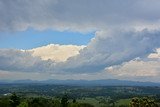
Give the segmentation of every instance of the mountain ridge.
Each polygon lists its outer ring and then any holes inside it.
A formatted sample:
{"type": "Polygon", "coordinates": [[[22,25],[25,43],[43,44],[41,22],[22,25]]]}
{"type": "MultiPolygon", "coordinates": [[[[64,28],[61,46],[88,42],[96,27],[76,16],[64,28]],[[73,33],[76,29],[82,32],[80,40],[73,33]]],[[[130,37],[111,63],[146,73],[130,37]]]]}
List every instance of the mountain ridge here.
{"type": "Polygon", "coordinates": [[[61,80],[52,79],[37,81],[39,80],[33,80],[28,79],[24,80],[0,80],[0,84],[29,84],[33,83],[40,84],[46,84],[61,85],[68,85],[83,86],[160,86],[160,83],[156,82],[158,83],[154,82],[146,82],[134,81],[124,80],[112,79],[108,79],[92,80],[71,80],[73,79],[61,80]]]}

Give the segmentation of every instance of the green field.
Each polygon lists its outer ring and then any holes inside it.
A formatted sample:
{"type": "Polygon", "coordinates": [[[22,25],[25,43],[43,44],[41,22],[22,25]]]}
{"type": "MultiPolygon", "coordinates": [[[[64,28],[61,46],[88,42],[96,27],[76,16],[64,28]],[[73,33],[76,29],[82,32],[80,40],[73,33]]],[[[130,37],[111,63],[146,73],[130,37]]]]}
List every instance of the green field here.
{"type": "Polygon", "coordinates": [[[159,106],[152,105],[151,107],[160,107],[160,87],[138,87],[124,86],[126,87],[118,86],[96,86],[92,87],[80,86],[72,86],[58,85],[38,84],[4,84],[0,86],[0,107],[14,107],[10,105],[13,104],[9,101],[16,102],[18,102],[15,104],[19,105],[23,105],[25,104],[29,106],[13,106],[16,107],[64,107],[63,105],[69,105],[65,107],[130,107],[129,106],[129,104],[132,103],[138,102],[138,104],[141,104],[143,99],[143,102],[146,101],[150,103],[154,103],[159,106]],[[16,95],[12,94],[15,93],[16,95]]]}

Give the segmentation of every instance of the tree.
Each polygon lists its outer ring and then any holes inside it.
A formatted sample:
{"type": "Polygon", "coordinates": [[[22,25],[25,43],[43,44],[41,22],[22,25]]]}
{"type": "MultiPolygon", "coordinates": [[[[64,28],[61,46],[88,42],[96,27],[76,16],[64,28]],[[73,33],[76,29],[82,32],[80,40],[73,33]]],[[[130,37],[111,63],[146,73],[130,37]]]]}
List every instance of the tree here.
{"type": "Polygon", "coordinates": [[[115,102],[117,101],[115,101],[109,97],[108,99],[107,97],[108,102],[107,106],[111,107],[115,107],[115,102]]]}
{"type": "Polygon", "coordinates": [[[15,107],[19,105],[20,103],[20,98],[14,93],[13,93],[10,98],[10,103],[11,107],[15,107]]]}
{"type": "Polygon", "coordinates": [[[81,103],[80,102],[79,107],[94,107],[94,106],[88,103],[81,103]]]}
{"type": "Polygon", "coordinates": [[[130,107],[139,107],[139,99],[137,98],[132,98],[132,99],[130,103],[130,107]]]}
{"type": "Polygon", "coordinates": [[[0,100],[0,107],[12,107],[10,105],[9,98],[7,97],[1,97],[0,100]]]}
{"type": "Polygon", "coordinates": [[[61,103],[60,103],[59,99],[54,99],[53,102],[53,107],[61,107],[61,103]]]}
{"type": "Polygon", "coordinates": [[[133,98],[130,103],[130,107],[157,107],[157,104],[153,101],[155,100],[150,100],[149,98],[145,97],[141,99],[137,98],[133,98]]]}
{"type": "Polygon", "coordinates": [[[73,99],[73,103],[76,103],[76,99],[73,99]]]}
{"type": "Polygon", "coordinates": [[[68,105],[68,96],[66,94],[62,97],[61,102],[62,107],[67,107],[68,105]]]}
{"type": "Polygon", "coordinates": [[[48,99],[41,97],[36,97],[38,98],[34,98],[30,101],[29,102],[29,107],[51,107],[52,105],[52,103],[50,99],[48,99]]]}
{"type": "Polygon", "coordinates": [[[28,103],[26,102],[22,102],[16,107],[28,107],[28,103]]]}

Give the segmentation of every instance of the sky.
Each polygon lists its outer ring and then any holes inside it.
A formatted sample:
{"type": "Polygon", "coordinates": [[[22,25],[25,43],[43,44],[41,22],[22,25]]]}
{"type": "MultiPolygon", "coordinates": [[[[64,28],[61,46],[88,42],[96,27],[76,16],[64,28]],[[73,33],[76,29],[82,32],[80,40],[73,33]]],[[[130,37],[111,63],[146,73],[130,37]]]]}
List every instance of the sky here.
{"type": "Polygon", "coordinates": [[[30,79],[35,80],[60,79],[83,79],[87,80],[110,79],[141,81],[160,82],[160,27],[160,0],[90,0],[45,0],[41,1],[39,0],[30,1],[26,0],[0,0],[0,75],[0,80],[8,80],[30,79]]]}
{"type": "Polygon", "coordinates": [[[59,32],[61,31],[47,30],[39,31],[32,29],[26,29],[28,30],[17,32],[0,32],[0,39],[1,45],[0,43],[0,48],[4,48],[21,49],[30,49],[43,46],[54,43],[55,44],[59,44],[64,45],[62,44],[68,45],[72,44],[73,45],[87,45],[91,39],[92,38],[94,37],[94,32],[83,33],[83,34],[79,32],[73,32],[65,31],[59,32]]]}

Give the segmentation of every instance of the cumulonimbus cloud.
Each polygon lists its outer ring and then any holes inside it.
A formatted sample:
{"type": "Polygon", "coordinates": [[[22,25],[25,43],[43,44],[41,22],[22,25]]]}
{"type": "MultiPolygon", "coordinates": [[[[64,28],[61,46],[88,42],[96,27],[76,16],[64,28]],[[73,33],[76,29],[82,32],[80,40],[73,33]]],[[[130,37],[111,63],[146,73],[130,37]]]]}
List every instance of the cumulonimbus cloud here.
{"type": "Polygon", "coordinates": [[[69,45],[65,45],[51,44],[46,46],[45,46],[28,50],[9,49],[0,49],[0,70],[12,71],[29,72],[52,72],[54,71],[54,67],[57,62],[59,62],[66,61],[68,58],[76,55],[80,53],[78,52],[86,46],[69,45]]]}
{"type": "Polygon", "coordinates": [[[0,52],[0,70],[8,71],[31,72],[38,72],[59,73],[93,73],[103,71],[107,67],[118,65],[132,60],[138,57],[145,57],[149,54],[154,52],[156,48],[160,48],[160,31],[151,31],[147,30],[139,31],[126,31],[116,30],[112,30],[107,32],[103,31],[97,32],[95,37],[86,47],[79,51],[79,55],[71,57],[66,60],[68,61],[62,62],[56,62],[52,60],[43,60],[39,57],[36,57],[29,51],[10,49],[1,49],[0,52]]]}
{"type": "Polygon", "coordinates": [[[138,57],[144,57],[151,53],[155,51],[156,48],[160,47],[160,41],[159,43],[160,37],[160,31],[150,31],[146,30],[140,31],[130,31],[126,32],[126,31],[113,30],[113,31],[97,33],[96,37],[89,43],[87,47],[80,51],[80,54],[77,56],[69,58],[65,63],[63,63],[59,64],[57,68],[61,69],[65,71],[72,72],[96,72],[101,71],[106,67],[112,66],[114,65],[118,65],[131,60],[138,57]]]}

